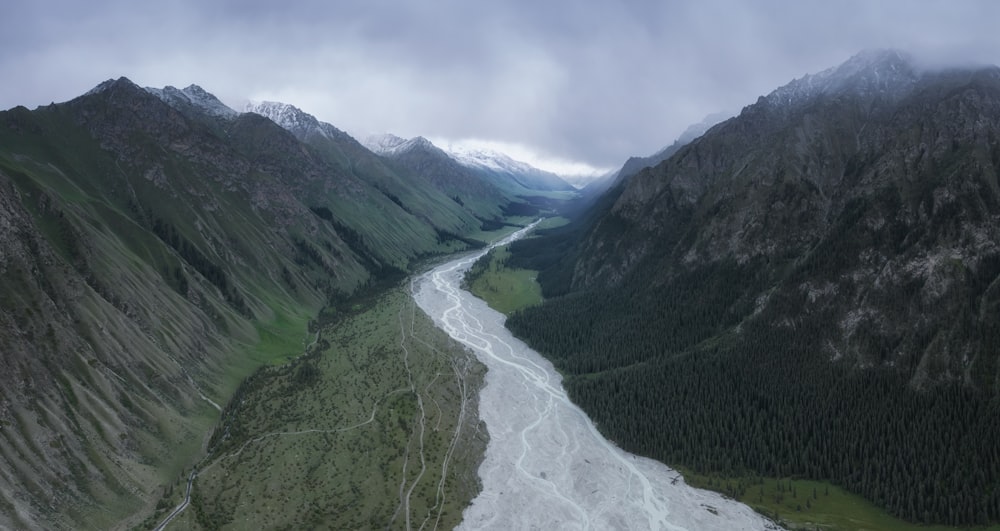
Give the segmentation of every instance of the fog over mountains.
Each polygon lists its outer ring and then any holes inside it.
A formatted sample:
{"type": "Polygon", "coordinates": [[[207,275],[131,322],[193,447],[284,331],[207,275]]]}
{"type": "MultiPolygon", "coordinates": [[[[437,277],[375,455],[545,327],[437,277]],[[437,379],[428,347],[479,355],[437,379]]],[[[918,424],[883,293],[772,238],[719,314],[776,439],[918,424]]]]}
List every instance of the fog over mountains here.
{"type": "Polygon", "coordinates": [[[409,520],[411,501],[426,519],[456,524],[476,489],[475,473],[491,428],[479,422],[474,407],[482,367],[426,323],[399,287],[430,260],[475,249],[540,217],[563,216],[569,221],[511,245],[501,267],[530,269],[546,300],[509,316],[505,326],[552,362],[572,400],[590,416],[602,434],[626,450],[675,466],[776,520],[807,523],[816,513],[790,485],[803,480],[861,497],[885,518],[965,527],[1000,523],[1000,217],[1000,68],[995,66],[931,67],[900,50],[864,50],[840,65],[793,80],[750,102],[736,116],[712,115],[651,156],[631,158],[601,185],[579,191],[560,177],[497,152],[440,146],[421,136],[405,139],[388,134],[358,139],[290,104],[262,100],[235,111],[200,86],[143,88],[126,78],[112,79],[65,103],[0,111],[0,345],[0,528],[152,528],[194,490],[181,525],[201,530],[236,525],[380,527],[409,520]],[[260,515],[262,499],[283,501],[260,515]],[[317,436],[287,443],[285,434],[317,436]]]}
{"type": "Polygon", "coordinates": [[[564,370],[571,395],[625,448],[710,473],[827,478],[911,521],[970,525],[998,519],[997,470],[967,475],[997,455],[993,439],[1000,429],[994,411],[999,383],[1000,306],[1000,70],[996,66],[926,69],[896,50],[865,51],[841,65],[781,86],[658,163],[617,184],[573,231],[558,231],[548,240],[525,242],[517,262],[537,270],[550,301],[511,318],[509,325],[564,370]],[[738,441],[719,452],[714,441],[738,441]],[[953,504],[941,502],[958,491],[953,504]]]}

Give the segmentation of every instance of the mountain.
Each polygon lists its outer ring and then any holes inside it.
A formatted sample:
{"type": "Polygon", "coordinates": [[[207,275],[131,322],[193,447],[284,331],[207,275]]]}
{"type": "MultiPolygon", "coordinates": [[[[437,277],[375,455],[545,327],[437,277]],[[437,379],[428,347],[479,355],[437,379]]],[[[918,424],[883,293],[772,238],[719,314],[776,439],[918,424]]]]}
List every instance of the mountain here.
{"type": "Polygon", "coordinates": [[[495,223],[503,215],[537,215],[540,206],[531,204],[532,199],[521,194],[537,193],[543,190],[530,190],[509,180],[510,176],[498,179],[499,175],[496,171],[483,172],[481,167],[464,164],[451,155],[423,137],[404,139],[391,134],[371,135],[363,141],[367,147],[382,157],[391,168],[402,174],[406,174],[452,198],[456,203],[476,213],[487,224],[495,223]]]}
{"type": "Polygon", "coordinates": [[[731,113],[720,112],[706,116],[701,122],[688,126],[682,134],[670,145],[649,156],[643,157],[636,156],[629,158],[615,176],[615,181],[627,179],[648,167],[652,167],[669,158],[681,148],[701,136],[713,126],[732,116],[731,113]]]}
{"type": "Polygon", "coordinates": [[[807,477],[835,482],[908,520],[964,525],[1000,521],[1000,468],[980,466],[997,460],[1000,387],[1000,215],[1000,69],[993,67],[923,70],[902,52],[881,50],[861,53],[843,64],[782,86],[654,166],[611,189],[581,225],[513,248],[515,261],[535,262],[549,302],[510,318],[508,326],[554,360],[571,394],[611,438],[627,448],[702,473],[735,476],[807,477]],[[545,258],[544,250],[562,245],[563,256],[545,258]]]}
{"type": "Polygon", "coordinates": [[[262,101],[264,102],[248,102],[243,111],[258,114],[271,120],[283,128],[291,132],[297,137],[306,137],[313,134],[327,137],[344,136],[344,133],[330,124],[321,122],[313,116],[290,104],[278,102],[262,101]]]}
{"type": "Polygon", "coordinates": [[[407,139],[388,133],[370,135],[363,140],[363,144],[373,152],[379,155],[387,157],[394,157],[412,150],[419,149],[429,149],[436,146],[424,137],[415,137],[411,139],[407,139]]]}
{"type": "Polygon", "coordinates": [[[161,89],[149,87],[144,89],[176,109],[195,115],[204,114],[225,119],[235,119],[239,113],[225,105],[213,95],[196,85],[192,84],[183,89],[178,89],[172,86],[167,86],[161,89]]]}
{"type": "MultiPolygon", "coordinates": [[[[452,197],[437,188],[426,186],[418,179],[414,179],[406,169],[392,168],[380,157],[352,137],[330,124],[323,122],[294,106],[278,102],[250,102],[244,111],[266,117],[294,135],[298,140],[310,146],[320,156],[340,171],[372,186],[388,199],[433,227],[440,235],[453,235],[478,230],[482,223],[477,217],[481,215],[478,211],[455,202],[452,197]]],[[[496,210],[501,202],[483,204],[496,210]]]]}
{"type": "Polygon", "coordinates": [[[554,173],[538,169],[524,162],[516,161],[504,154],[494,150],[482,149],[468,149],[457,147],[453,147],[448,150],[448,154],[461,164],[479,173],[501,188],[508,188],[518,193],[528,193],[542,191],[572,191],[576,189],[554,173]]]}
{"type": "Polygon", "coordinates": [[[361,145],[320,125],[331,141],[307,143],[263,115],[232,112],[200,87],[144,89],[124,78],[109,80],[77,99],[32,110],[19,107],[0,113],[0,364],[0,503],[0,528],[109,528],[137,526],[202,453],[208,434],[241,380],[256,369],[300,354],[320,323],[370,288],[400,280],[422,257],[469,248],[481,223],[447,196],[395,184],[406,182],[361,145]]]}

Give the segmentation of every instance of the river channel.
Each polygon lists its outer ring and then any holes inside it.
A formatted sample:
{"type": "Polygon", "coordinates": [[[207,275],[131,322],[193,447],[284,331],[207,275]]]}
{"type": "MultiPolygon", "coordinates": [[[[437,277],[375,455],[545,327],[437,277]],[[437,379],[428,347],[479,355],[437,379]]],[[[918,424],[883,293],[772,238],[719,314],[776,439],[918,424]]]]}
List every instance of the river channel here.
{"type": "MultiPolygon", "coordinates": [[[[472,350],[488,368],[486,383],[479,397],[479,413],[490,435],[485,457],[479,471],[483,489],[463,514],[462,529],[609,529],[726,530],[777,529],[774,524],[746,506],[713,492],[689,487],[677,472],[656,461],[627,453],[604,438],[584,412],[570,401],[552,364],[512,335],[504,326],[504,316],[459,287],[465,272],[484,251],[447,262],[418,277],[413,284],[413,298],[443,331],[472,350]]],[[[527,233],[527,228],[498,243],[502,245],[527,233]]]]}

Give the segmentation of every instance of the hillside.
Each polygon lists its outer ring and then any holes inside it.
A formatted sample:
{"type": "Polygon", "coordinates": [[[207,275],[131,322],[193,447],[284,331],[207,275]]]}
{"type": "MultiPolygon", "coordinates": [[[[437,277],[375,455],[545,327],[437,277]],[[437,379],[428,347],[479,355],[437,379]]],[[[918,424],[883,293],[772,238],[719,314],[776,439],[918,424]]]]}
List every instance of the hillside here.
{"type": "Polygon", "coordinates": [[[423,137],[404,139],[390,135],[381,135],[366,139],[365,145],[382,157],[391,168],[400,173],[409,175],[430,187],[445,194],[458,204],[476,211],[485,221],[499,218],[504,210],[496,205],[507,205],[514,199],[492,183],[475,175],[452,158],[445,152],[423,137]]]}
{"type": "Polygon", "coordinates": [[[701,136],[712,127],[730,117],[731,113],[720,112],[705,117],[701,122],[688,126],[674,142],[649,156],[634,156],[629,158],[622,167],[615,173],[615,181],[628,179],[646,168],[653,167],[668,159],[681,148],[701,136]]]}
{"type": "Polygon", "coordinates": [[[543,171],[495,152],[447,152],[423,137],[405,139],[389,134],[368,136],[364,142],[367,147],[381,156],[392,169],[450,197],[458,204],[476,214],[486,227],[495,227],[503,216],[533,216],[557,207],[573,196],[573,187],[554,174],[543,171]]]}
{"type": "Polygon", "coordinates": [[[29,111],[21,106],[0,114],[0,341],[3,345],[0,388],[0,528],[110,528],[151,512],[154,504],[194,464],[221,412],[241,380],[259,367],[299,356],[323,319],[365,289],[401,279],[419,258],[466,248],[480,231],[479,221],[449,198],[410,186],[347,135],[305,143],[273,121],[255,113],[235,113],[199,87],[143,89],[124,78],[108,81],[74,100],[29,111]]]}
{"type": "Polygon", "coordinates": [[[477,217],[480,213],[455,201],[441,190],[432,186],[424,186],[420,179],[415,179],[407,170],[391,169],[379,155],[333,125],[323,122],[291,105],[277,102],[259,102],[248,104],[245,110],[267,117],[294,135],[297,139],[315,149],[317,154],[339,171],[351,175],[367,183],[406,211],[421,218],[440,232],[451,234],[462,234],[478,230],[481,224],[477,217]]]}
{"type": "Polygon", "coordinates": [[[571,192],[576,189],[556,174],[536,168],[526,163],[514,160],[507,155],[492,150],[451,147],[447,152],[449,156],[484,179],[509,192],[521,196],[546,192],[571,192]]]}
{"type": "Polygon", "coordinates": [[[516,261],[535,262],[548,295],[562,295],[510,319],[509,327],[549,356],[566,375],[569,391],[610,437],[627,448],[697,472],[735,476],[805,477],[832,481],[909,520],[964,525],[1000,521],[1000,471],[997,462],[1000,315],[1000,68],[990,67],[925,71],[897,51],[863,52],[840,66],[788,83],[655,165],[611,190],[574,233],[513,247],[516,261]],[[563,257],[538,259],[538,251],[558,245],[565,247],[563,257]]]}

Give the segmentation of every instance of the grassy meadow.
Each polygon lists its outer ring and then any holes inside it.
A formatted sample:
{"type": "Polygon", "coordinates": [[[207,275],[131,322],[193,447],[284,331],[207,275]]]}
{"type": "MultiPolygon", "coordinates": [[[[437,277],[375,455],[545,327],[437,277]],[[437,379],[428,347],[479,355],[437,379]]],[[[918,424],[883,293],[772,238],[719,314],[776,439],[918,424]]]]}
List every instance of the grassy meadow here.
{"type": "MultiPolygon", "coordinates": [[[[199,466],[190,508],[170,525],[187,529],[329,528],[340,529],[425,527],[450,528],[460,522],[462,509],[479,490],[477,468],[487,441],[486,429],[479,425],[476,398],[485,370],[465,349],[448,339],[416,306],[403,287],[352,304],[354,311],[341,313],[339,319],[320,330],[305,354],[286,364],[262,368],[239,387],[212,439],[210,454],[199,466]]],[[[182,499],[186,477],[180,477],[160,505],[159,519],[182,499]]]]}
{"type": "Polygon", "coordinates": [[[475,296],[484,300],[492,308],[507,315],[522,308],[542,303],[541,288],[535,278],[537,273],[531,270],[510,268],[505,264],[510,253],[506,247],[497,247],[489,252],[474,265],[467,274],[465,287],[475,296]]]}
{"type": "Polygon", "coordinates": [[[959,529],[974,529],[984,531],[1000,531],[1000,526],[965,528],[960,528],[938,525],[921,525],[908,522],[896,518],[862,498],[827,482],[785,478],[720,478],[683,472],[685,480],[692,486],[713,490],[737,499],[790,530],[855,531],[955,531],[959,529]]]}

